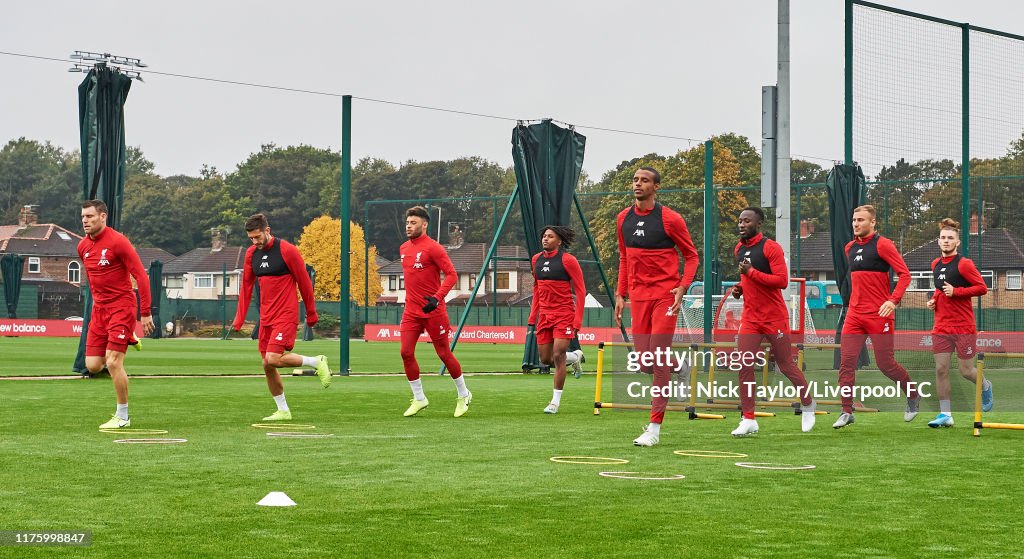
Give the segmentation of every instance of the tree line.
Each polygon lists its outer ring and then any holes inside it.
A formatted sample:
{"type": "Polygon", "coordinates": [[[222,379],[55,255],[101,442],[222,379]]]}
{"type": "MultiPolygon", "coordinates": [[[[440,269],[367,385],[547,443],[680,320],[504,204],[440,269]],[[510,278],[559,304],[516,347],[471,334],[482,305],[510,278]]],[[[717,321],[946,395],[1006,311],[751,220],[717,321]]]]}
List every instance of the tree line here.
{"type": "MultiPolygon", "coordinates": [[[[340,213],[340,153],[307,145],[281,147],[267,143],[227,173],[204,165],[197,175],[160,176],[139,147],[129,147],[122,230],[140,247],[159,247],[177,255],[210,244],[210,229],[222,229],[231,245],[245,245],[244,218],[259,211],[267,214],[275,234],[297,243],[304,228],[319,216],[338,218],[340,213]]],[[[441,202],[431,204],[431,235],[448,244],[450,230],[457,227],[464,242],[489,243],[516,181],[512,167],[476,157],[464,157],[448,161],[407,161],[397,165],[379,158],[362,158],[352,167],[351,219],[365,228],[366,238],[383,258],[394,259],[404,237],[404,211],[419,200],[476,197],[475,201],[441,202]]],[[[662,172],[662,190],[689,190],[661,194],[660,201],[682,213],[700,252],[705,234],[703,217],[704,145],[671,154],[649,154],[627,159],[595,180],[585,175],[576,189],[602,259],[613,282],[617,266],[614,221],[617,213],[631,202],[630,180],[638,166],[651,166],[662,172]]],[[[80,154],[43,141],[18,138],[0,148],[0,224],[15,223],[21,206],[34,203],[41,219],[79,232],[79,203],[81,196],[80,154]]],[[[887,183],[869,186],[866,199],[880,209],[880,229],[906,251],[934,238],[934,223],[944,216],[960,216],[960,164],[950,160],[899,161],[883,167],[876,178],[887,183]]],[[[715,198],[720,219],[711,225],[718,237],[717,259],[723,263],[724,278],[732,274],[731,251],[736,241],[735,216],[745,205],[759,205],[760,155],[746,137],[728,132],[714,137],[714,183],[721,188],[715,198]]],[[[988,177],[1019,177],[1024,174],[1024,140],[1013,141],[1003,157],[972,160],[972,208],[983,208],[988,227],[1020,227],[1010,215],[1021,188],[1021,178],[984,179],[988,177]]],[[[801,214],[821,231],[828,229],[828,198],[824,183],[828,169],[799,159],[792,161],[793,184],[818,184],[799,189],[801,214]]],[[[524,245],[516,206],[499,243],[524,245]]],[[[596,270],[586,266],[588,284],[598,285],[596,270]]],[[[583,242],[573,252],[589,259],[589,250],[583,242]]],[[[772,234],[775,223],[770,219],[766,229],[772,234]]],[[[582,229],[574,215],[572,226],[582,229]]]]}

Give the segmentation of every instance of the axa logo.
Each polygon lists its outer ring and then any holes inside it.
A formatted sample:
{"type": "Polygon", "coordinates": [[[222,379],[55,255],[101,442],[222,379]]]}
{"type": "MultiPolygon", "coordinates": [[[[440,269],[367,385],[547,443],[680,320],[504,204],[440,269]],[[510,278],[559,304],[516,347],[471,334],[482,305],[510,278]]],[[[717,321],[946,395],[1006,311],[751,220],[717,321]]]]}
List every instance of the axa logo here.
{"type": "Polygon", "coordinates": [[[265,268],[269,268],[269,263],[265,261],[261,263],[259,267],[262,269],[265,268]]]}
{"type": "Polygon", "coordinates": [[[946,278],[946,274],[942,273],[938,276],[939,281],[940,280],[945,280],[946,278]]]}
{"type": "Polygon", "coordinates": [[[277,341],[283,341],[283,332],[278,332],[274,339],[277,341]]]}
{"type": "Polygon", "coordinates": [[[549,266],[545,266],[540,270],[543,272],[550,272],[550,268],[549,266]]]}
{"type": "Polygon", "coordinates": [[[861,255],[857,255],[856,257],[855,255],[854,261],[863,261],[863,256],[861,255]]]}
{"type": "Polygon", "coordinates": [[[423,263],[421,262],[421,258],[422,252],[417,252],[413,266],[414,269],[422,269],[423,267],[423,263]]]}
{"type": "Polygon", "coordinates": [[[107,256],[108,249],[104,248],[101,252],[100,258],[98,264],[100,266],[105,266],[110,265],[109,259],[108,261],[107,256]]]}
{"type": "Polygon", "coordinates": [[[383,338],[390,338],[390,328],[382,328],[379,332],[378,337],[383,338]]]}
{"type": "Polygon", "coordinates": [[[641,237],[645,237],[645,230],[643,229],[645,225],[645,221],[639,221],[636,226],[638,228],[634,230],[633,236],[641,237]]]}

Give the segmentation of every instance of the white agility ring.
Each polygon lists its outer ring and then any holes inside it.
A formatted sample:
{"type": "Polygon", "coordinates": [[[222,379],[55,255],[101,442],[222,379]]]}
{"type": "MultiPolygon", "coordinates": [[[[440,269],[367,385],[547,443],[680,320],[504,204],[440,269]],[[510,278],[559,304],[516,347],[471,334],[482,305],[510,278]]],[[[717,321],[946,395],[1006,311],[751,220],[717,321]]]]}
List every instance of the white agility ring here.
{"type": "Polygon", "coordinates": [[[704,450],[675,450],[672,454],[683,456],[710,458],[741,458],[748,457],[747,454],[728,452],[724,451],[704,450]]]}
{"type": "Polygon", "coordinates": [[[309,430],[316,429],[315,425],[307,424],[285,423],[255,423],[250,426],[257,428],[264,429],[304,430],[309,430]]]}
{"type": "Polygon", "coordinates": [[[288,438],[326,438],[333,437],[335,434],[315,433],[306,433],[284,432],[268,432],[267,437],[288,438]]]}
{"type": "Polygon", "coordinates": [[[173,438],[132,438],[130,439],[119,439],[112,441],[116,443],[129,444],[178,444],[187,442],[187,439],[173,438]]]}
{"type": "Polygon", "coordinates": [[[616,458],[583,456],[556,456],[550,458],[550,461],[558,463],[594,465],[616,465],[629,463],[629,460],[616,458]]]}
{"type": "Polygon", "coordinates": [[[663,476],[629,475],[626,474],[640,474],[640,472],[599,472],[600,476],[605,477],[622,479],[643,480],[678,480],[685,479],[686,476],[681,474],[669,474],[668,477],[663,476]]]}
{"type": "Polygon", "coordinates": [[[816,465],[799,465],[778,463],[760,462],[738,462],[734,465],[745,468],[768,470],[807,470],[816,469],[816,465]]]}
{"type": "Polygon", "coordinates": [[[167,434],[168,430],[150,429],[125,429],[99,429],[100,432],[112,434],[149,435],[156,435],[167,434]]]}

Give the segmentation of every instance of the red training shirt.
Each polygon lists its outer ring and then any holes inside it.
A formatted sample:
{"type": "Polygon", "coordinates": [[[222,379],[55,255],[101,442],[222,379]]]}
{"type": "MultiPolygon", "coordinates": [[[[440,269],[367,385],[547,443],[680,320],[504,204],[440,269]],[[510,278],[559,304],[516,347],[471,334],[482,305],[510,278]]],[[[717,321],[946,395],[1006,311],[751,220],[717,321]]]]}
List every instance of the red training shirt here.
{"type": "Polygon", "coordinates": [[[938,271],[946,272],[943,270],[935,270],[941,266],[951,264],[954,259],[958,262],[955,270],[949,270],[952,274],[943,273],[943,279],[954,284],[953,297],[947,297],[941,288],[937,288],[933,296],[935,303],[935,319],[932,332],[957,332],[972,333],[976,331],[975,317],[972,302],[973,297],[986,295],[987,286],[972,260],[954,253],[953,256],[936,258],[932,264],[933,275],[938,271]],[[952,276],[958,276],[955,280],[952,276]]]}
{"type": "Polygon", "coordinates": [[[750,259],[752,267],[744,274],[740,275],[740,283],[743,299],[742,321],[748,323],[768,323],[788,320],[788,312],[781,291],[789,286],[789,277],[784,252],[777,242],[759,233],[747,241],[741,239],[734,250],[737,260],[741,262],[746,258],[750,259]]]}
{"type": "Polygon", "coordinates": [[[875,233],[865,238],[856,238],[845,246],[851,277],[851,302],[849,308],[852,313],[878,315],[880,306],[888,299],[898,306],[911,280],[909,270],[895,245],[891,240],[875,233]],[[896,271],[898,278],[896,286],[890,294],[890,271],[896,271]]]}
{"type": "Polygon", "coordinates": [[[135,249],[124,235],[106,225],[95,237],[88,235],[81,240],[77,248],[79,257],[82,261],[85,268],[91,293],[97,305],[106,306],[136,306],[136,300],[131,281],[133,277],[138,287],[142,316],[151,316],[151,298],[149,278],[135,249]]]}
{"type": "Polygon", "coordinates": [[[259,280],[260,294],[260,311],[261,327],[269,327],[274,325],[299,324],[298,301],[296,287],[301,294],[307,313],[307,324],[314,325],[318,320],[313,293],[313,287],[306,269],[304,261],[298,249],[290,243],[272,236],[268,243],[260,250],[254,244],[248,248],[245,258],[237,311],[233,324],[235,330],[240,329],[243,323],[250,304],[255,281],[259,280]]]}
{"type": "Polygon", "coordinates": [[[574,256],[561,250],[557,250],[553,252],[543,251],[533,256],[531,266],[535,280],[529,323],[536,325],[541,316],[564,318],[572,317],[573,328],[577,330],[581,329],[584,310],[584,299],[587,293],[580,264],[574,256]],[[573,297],[574,291],[576,295],[575,303],[573,297]]]}
{"type": "Polygon", "coordinates": [[[620,257],[617,294],[635,301],[656,300],[671,296],[671,290],[677,287],[687,291],[694,278],[699,261],[697,253],[682,215],[657,203],[651,210],[641,210],[635,204],[623,210],[617,217],[617,232],[620,257]],[[683,260],[683,273],[679,276],[680,252],[683,260]]]}
{"type": "Polygon", "coordinates": [[[404,316],[423,318],[429,316],[421,310],[427,303],[427,297],[434,297],[439,301],[439,305],[432,313],[437,312],[446,313],[445,297],[455,285],[458,278],[457,273],[444,247],[425,234],[423,234],[402,244],[400,248],[400,255],[404,276],[406,295],[404,316]],[[440,278],[441,272],[445,275],[444,282],[440,278]]]}

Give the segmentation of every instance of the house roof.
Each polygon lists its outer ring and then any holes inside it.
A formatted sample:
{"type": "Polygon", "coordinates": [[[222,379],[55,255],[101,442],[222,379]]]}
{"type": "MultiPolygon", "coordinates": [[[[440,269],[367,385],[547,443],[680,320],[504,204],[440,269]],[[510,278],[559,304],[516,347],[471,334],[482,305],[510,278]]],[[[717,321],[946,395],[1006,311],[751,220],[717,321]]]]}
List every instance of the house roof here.
{"type": "Polygon", "coordinates": [[[375,262],[378,268],[379,269],[383,268],[391,263],[391,261],[377,254],[375,258],[375,262]]]}
{"type": "Polygon", "coordinates": [[[243,269],[247,247],[237,247],[227,246],[215,252],[210,247],[197,248],[178,257],[165,264],[163,272],[164,275],[180,275],[186,273],[209,273],[222,272],[226,264],[228,272],[243,269]]]}
{"type": "MultiPolygon", "coordinates": [[[[445,247],[457,272],[461,274],[474,274],[479,272],[487,255],[488,244],[482,243],[466,243],[457,248],[445,247]]],[[[510,261],[502,260],[497,262],[497,270],[530,270],[529,255],[524,247],[511,245],[503,245],[497,247],[496,255],[502,257],[525,258],[521,261],[510,261]]],[[[379,269],[379,275],[397,275],[402,273],[401,259],[397,259],[379,269]]]]}
{"type": "Polygon", "coordinates": [[[24,227],[14,225],[0,226],[0,253],[15,253],[25,256],[66,256],[78,258],[77,248],[82,236],[55,224],[35,224],[24,227]]]}
{"type": "Polygon", "coordinates": [[[145,247],[143,248],[136,248],[136,250],[144,267],[148,270],[151,264],[155,260],[160,260],[165,266],[170,262],[176,258],[174,255],[162,249],[158,248],[145,247]]]}
{"type": "MultiPolygon", "coordinates": [[[[1024,268],[1024,243],[1019,235],[1004,228],[984,230],[980,235],[981,251],[981,263],[976,262],[978,269],[995,270],[1019,269],[1024,268]]],[[[930,270],[932,261],[939,256],[940,251],[937,245],[937,239],[934,239],[904,254],[904,258],[909,268],[913,271],[930,270]]],[[[979,240],[977,235],[971,235],[970,242],[971,251],[970,258],[976,258],[976,247],[979,240]]]]}
{"type": "MultiPolygon", "coordinates": [[[[799,250],[800,260],[799,264],[801,272],[835,271],[832,258],[831,234],[827,231],[817,231],[800,240],[799,250]]],[[[796,268],[796,262],[791,259],[790,266],[794,271],[796,268]]]]}

